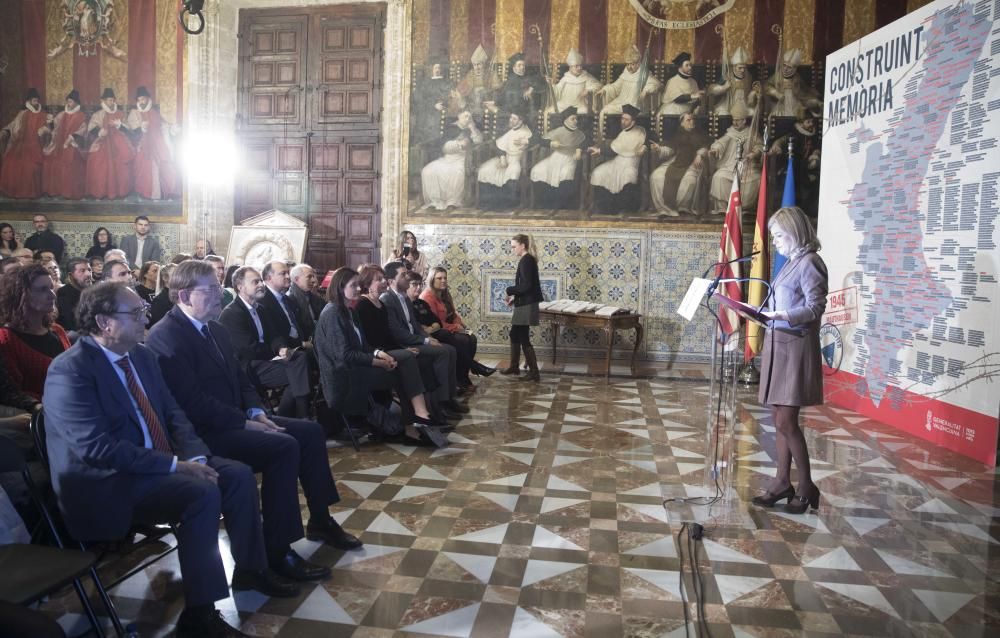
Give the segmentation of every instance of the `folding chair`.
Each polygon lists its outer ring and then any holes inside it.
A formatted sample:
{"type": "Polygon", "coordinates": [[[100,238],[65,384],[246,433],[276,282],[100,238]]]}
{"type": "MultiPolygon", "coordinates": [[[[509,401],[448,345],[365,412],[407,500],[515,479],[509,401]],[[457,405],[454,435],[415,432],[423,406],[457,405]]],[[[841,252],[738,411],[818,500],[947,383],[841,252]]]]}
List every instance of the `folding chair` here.
{"type": "MultiPolygon", "coordinates": [[[[10,544],[0,546],[0,571],[4,576],[0,581],[0,600],[22,606],[32,604],[69,584],[74,588],[90,624],[97,636],[103,638],[105,634],[80,579],[89,572],[99,591],[104,591],[94,568],[98,558],[93,552],[62,548],[61,543],[58,548],[32,544],[10,544]]],[[[53,518],[29,472],[23,453],[14,442],[4,437],[0,437],[0,472],[20,472],[33,501],[50,528],[54,530],[53,518]]],[[[113,619],[117,618],[112,605],[107,608],[113,619]]]]}

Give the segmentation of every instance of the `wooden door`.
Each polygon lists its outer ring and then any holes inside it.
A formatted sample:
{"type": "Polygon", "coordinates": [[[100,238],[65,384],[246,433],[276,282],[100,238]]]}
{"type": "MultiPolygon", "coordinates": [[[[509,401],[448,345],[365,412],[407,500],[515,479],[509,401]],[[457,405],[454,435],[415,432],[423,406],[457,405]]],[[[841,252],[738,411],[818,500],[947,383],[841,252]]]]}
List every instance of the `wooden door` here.
{"type": "Polygon", "coordinates": [[[236,223],[273,207],[304,219],[309,229],[306,260],[320,272],[336,267],[378,261],[381,144],[380,135],[384,8],[380,5],[344,5],[319,9],[245,10],[240,13],[241,68],[240,137],[245,168],[236,188],[236,223]]]}

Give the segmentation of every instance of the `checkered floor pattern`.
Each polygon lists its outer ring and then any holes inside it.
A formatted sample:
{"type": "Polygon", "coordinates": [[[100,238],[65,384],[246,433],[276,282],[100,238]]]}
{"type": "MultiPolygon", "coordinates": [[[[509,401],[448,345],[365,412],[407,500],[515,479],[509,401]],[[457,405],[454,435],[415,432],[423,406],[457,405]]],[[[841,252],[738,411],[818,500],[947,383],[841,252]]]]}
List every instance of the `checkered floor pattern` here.
{"type": "MultiPolygon", "coordinates": [[[[548,373],[538,385],[496,376],[484,380],[446,450],[387,446],[330,449],[330,461],[344,500],[335,507],[335,518],[365,541],[364,551],[346,553],[302,540],[296,546],[300,553],[334,569],[329,581],[304,587],[298,599],[269,599],[253,593],[239,594],[218,604],[229,621],[255,636],[390,638],[406,636],[497,637],[686,636],[679,584],[680,561],[674,537],[681,519],[662,505],[663,496],[705,494],[707,385],[699,380],[602,378],[548,373]]],[[[852,412],[827,406],[805,410],[807,437],[823,499],[818,514],[796,516],[746,506],[774,472],[774,430],[751,390],[740,397],[734,443],[734,494],[725,506],[741,524],[710,525],[698,548],[706,613],[712,636],[1000,636],[1000,512],[995,471],[902,435],[852,412]]],[[[119,585],[112,593],[123,618],[136,622],[143,636],[169,635],[183,604],[175,554],[119,585]]],[[[87,629],[73,594],[53,598],[44,608],[74,634],[87,629]]]]}

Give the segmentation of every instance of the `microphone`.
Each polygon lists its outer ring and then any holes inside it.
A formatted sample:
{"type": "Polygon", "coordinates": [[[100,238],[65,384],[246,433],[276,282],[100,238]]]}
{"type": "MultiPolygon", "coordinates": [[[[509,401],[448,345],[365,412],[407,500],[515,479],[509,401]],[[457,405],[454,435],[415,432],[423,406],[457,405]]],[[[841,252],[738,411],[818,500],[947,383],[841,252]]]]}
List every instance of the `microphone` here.
{"type": "Polygon", "coordinates": [[[712,269],[718,267],[737,263],[741,263],[749,261],[761,252],[759,250],[751,253],[751,254],[724,262],[717,262],[711,265],[703,274],[704,279],[712,269]]]}
{"type": "Polygon", "coordinates": [[[720,266],[727,266],[733,264],[740,263],[752,260],[752,258],[760,253],[760,251],[755,251],[749,255],[737,258],[724,262],[718,262],[707,269],[703,275],[703,278],[707,276],[709,271],[713,268],[717,268],[717,276],[708,289],[707,294],[709,297],[714,292],[723,278],[723,268],[720,266]]]}

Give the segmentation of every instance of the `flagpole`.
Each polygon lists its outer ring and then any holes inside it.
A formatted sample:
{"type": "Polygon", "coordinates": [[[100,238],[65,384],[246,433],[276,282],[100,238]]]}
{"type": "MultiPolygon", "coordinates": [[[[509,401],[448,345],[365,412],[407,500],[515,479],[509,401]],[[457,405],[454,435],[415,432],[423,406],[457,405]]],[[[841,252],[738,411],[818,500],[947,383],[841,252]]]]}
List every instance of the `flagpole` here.
{"type": "MultiPolygon", "coordinates": [[[[751,264],[751,279],[758,270],[758,259],[767,271],[767,241],[766,230],[767,202],[766,165],[768,160],[767,153],[769,146],[769,129],[765,121],[762,132],[763,145],[762,162],[762,173],[758,196],[758,209],[755,216],[755,222],[754,245],[752,250],[759,253],[751,264]],[[758,247],[757,242],[762,242],[758,247]]],[[[754,359],[754,350],[750,340],[755,339],[760,327],[754,326],[747,321],[745,335],[745,351],[748,359],[738,376],[738,381],[746,387],[759,384],[760,380],[760,373],[755,366],[754,359]]],[[[748,285],[748,303],[755,304],[753,286],[760,286],[752,281],[748,285]]],[[[756,127],[752,125],[750,136],[752,144],[756,127]]],[[[766,271],[757,274],[766,277],[766,271]]]]}

